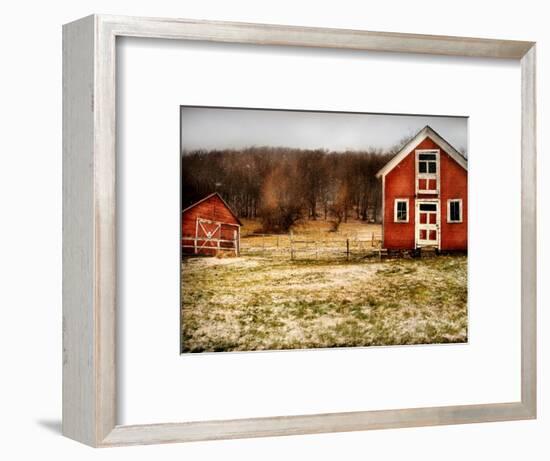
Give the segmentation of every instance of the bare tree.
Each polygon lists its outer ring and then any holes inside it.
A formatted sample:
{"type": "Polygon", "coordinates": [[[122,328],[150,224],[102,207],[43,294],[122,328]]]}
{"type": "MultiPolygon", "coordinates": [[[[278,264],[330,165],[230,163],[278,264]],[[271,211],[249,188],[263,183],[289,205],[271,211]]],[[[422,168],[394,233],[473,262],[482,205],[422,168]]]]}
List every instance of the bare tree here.
{"type": "Polygon", "coordinates": [[[297,174],[296,162],[288,163],[279,166],[272,171],[265,180],[262,189],[262,199],[261,218],[264,232],[288,232],[293,224],[301,218],[304,206],[304,201],[300,199],[300,186],[297,174]]]}

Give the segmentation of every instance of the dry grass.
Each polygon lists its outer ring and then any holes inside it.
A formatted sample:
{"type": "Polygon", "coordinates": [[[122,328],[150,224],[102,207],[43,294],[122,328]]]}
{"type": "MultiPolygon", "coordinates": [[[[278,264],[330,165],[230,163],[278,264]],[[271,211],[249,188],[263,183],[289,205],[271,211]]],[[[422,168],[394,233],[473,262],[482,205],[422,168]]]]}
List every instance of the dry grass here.
{"type": "Polygon", "coordinates": [[[431,259],[403,260],[389,260],[380,262],[311,260],[291,261],[287,259],[259,256],[247,256],[236,258],[192,258],[185,260],[182,266],[182,352],[238,351],[332,347],[467,342],[467,257],[439,257],[431,259]]]}
{"type": "MultiPolygon", "coordinates": [[[[348,237],[353,238],[363,238],[367,239],[371,237],[373,231],[379,236],[381,232],[381,224],[367,224],[362,221],[351,219],[346,222],[342,222],[337,232],[331,232],[332,225],[330,221],[326,221],[322,219],[312,220],[299,221],[293,228],[296,235],[300,235],[316,237],[320,234],[326,238],[344,238],[348,237]]],[[[257,220],[247,219],[241,219],[243,226],[240,233],[244,236],[254,237],[253,233],[261,233],[261,222],[257,220]]]]}
{"type": "MultiPolygon", "coordinates": [[[[353,256],[362,258],[371,251],[380,247],[381,231],[381,224],[367,224],[363,222],[350,219],[347,223],[342,223],[337,233],[331,231],[331,222],[322,220],[299,222],[293,229],[293,244],[294,254],[298,259],[311,258],[342,258],[346,256],[346,241],[347,239],[353,256]]],[[[250,220],[243,220],[244,225],[241,231],[241,252],[245,255],[275,258],[279,257],[290,258],[290,251],[291,243],[289,234],[277,235],[273,234],[267,235],[261,234],[261,225],[258,221],[250,220]]]]}

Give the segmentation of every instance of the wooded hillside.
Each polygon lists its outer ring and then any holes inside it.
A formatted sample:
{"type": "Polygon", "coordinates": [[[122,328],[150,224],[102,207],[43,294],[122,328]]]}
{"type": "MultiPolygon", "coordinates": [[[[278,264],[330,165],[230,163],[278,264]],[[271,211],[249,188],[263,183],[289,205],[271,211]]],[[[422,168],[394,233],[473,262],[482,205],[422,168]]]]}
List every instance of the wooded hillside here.
{"type": "Polygon", "coordinates": [[[354,151],[338,152],[284,148],[260,147],[252,147],[242,150],[199,150],[182,153],[182,209],[215,191],[219,192],[240,218],[261,219],[265,231],[285,232],[299,219],[322,219],[332,221],[336,230],[341,222],[351,218],[371,222],[380,220],[381,196],[381,185],[375,174],[394,154],[375,151],[354,151]]]}

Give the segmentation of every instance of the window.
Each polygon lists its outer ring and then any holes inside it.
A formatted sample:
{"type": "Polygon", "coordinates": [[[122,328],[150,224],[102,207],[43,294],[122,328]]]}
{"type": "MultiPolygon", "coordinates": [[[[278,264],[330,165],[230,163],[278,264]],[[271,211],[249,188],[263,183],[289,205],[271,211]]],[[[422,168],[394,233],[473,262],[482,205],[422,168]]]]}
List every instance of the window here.
{"type": "Polygon", "coordinates": [[[462,223],[462,199],[448,199],[447,221],[450,223],[462,223]]]}
{"type": "Polygon", "coordinates": [[[394,207],[394,222],[403,223],[408,222],[408,199],[396,199],[394,207]]]}
{"type": "Polygon", "coordinates": [[[431,194],[438,194],[438,176],[439,170],[438,166],[439,154],[439,150],[416,150],[416,163],[417,167],[416,172],[416,187],[418,193],[431,194]]]}
{"type": "Polygon", "coordinates": [[[437,204],[435,203],[423,203],[419,205],[420,212],[421,211],[437,211],[437,204]]]}
{"type": "Polygon", "coordinates": [[[428,173],[435,174],[437,171],[437,160],[435,152],[434,154],[419,154],[419,173],[428,173]]]}

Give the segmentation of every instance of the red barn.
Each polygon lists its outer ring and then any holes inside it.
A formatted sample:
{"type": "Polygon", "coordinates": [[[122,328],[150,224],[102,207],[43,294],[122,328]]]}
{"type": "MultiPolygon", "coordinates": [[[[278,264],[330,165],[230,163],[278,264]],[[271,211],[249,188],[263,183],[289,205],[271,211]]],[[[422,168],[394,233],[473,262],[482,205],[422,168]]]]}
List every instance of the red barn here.
{"type": "Polygon", "coordinates": [[[182,227],[181,240],[182,255],[206,255],[213,256],[223,251],[238,255],[240,246],[240,227],[242,223],[221,196],[216,191],[183,210],[181,223],[182,227]]]}
{"type": "Polygon", "coordinates": [[[431,128],[427,125],[393,157],[376,175],[382,179],[382,190],[383,248],[390,250],[412,250],[427,248],[443,251],[467,251],[468,202],[467,159],[431,128]]]}

